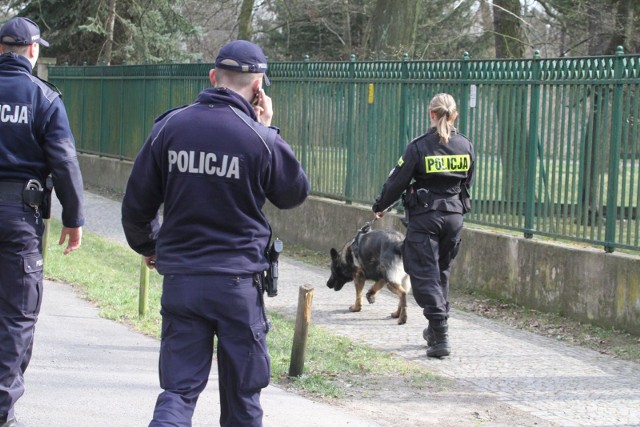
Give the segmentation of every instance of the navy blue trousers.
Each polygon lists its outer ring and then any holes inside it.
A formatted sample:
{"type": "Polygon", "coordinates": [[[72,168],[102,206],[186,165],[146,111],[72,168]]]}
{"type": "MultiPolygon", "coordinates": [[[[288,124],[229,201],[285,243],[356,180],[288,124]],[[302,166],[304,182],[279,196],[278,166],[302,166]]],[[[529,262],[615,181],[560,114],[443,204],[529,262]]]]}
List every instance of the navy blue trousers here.
{"type": "Polygon", "coordinates": [[[24,392],[24,380],[23,376],[31,357],[35,326],[41,306],[43,273],[42,242],[43,225],[41,219],[36,223],[33,211],[24,208],[22,204],[0,203],[0,424],[14,417],[14,405],[24,392]]]}
{"type": "Polygon", "coordinates": [[[161,300],[162,331],[159,366],[160,385],[163,391],[158,397],[150,427],[169,426],[191,426],[191,419],[199,396],[206,386],[211,368],[214,349],[214,336],[217,336],[217,359],[221,408],[220,425],[224,427],[262,427],[263,412],[260,403],[260,391],[270,382],[270,360],[266,343],[267,326],[261,297],[252,277],[237,277],[206,275],[166,275],[163,282],[163,292],[161,300]]]}
{"type": "Polygon", "coordinates": [[[463,225],[463,215],[459,213],[442,212],[433,210],[410,218],[403,249],[403,260],[405,270],[410,277],[413,295],[417,303],[423,310],[424,316],[429,320],[440,321],[448,319],[449,307],[448,297],[449,289],[449,279],[452,263],[458,253],[463,225]]]}

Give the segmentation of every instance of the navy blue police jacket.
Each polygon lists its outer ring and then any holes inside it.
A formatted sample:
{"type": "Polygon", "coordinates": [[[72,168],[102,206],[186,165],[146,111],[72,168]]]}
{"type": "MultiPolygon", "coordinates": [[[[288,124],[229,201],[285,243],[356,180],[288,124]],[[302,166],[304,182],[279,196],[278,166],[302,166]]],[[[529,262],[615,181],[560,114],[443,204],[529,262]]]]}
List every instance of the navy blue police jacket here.
{"type": "Polygon", "coordinates": [[[26,182],[30,179],[37,179],[44,185],[47,176],[51,173],[57,196],[63,208],[62,221],[64,226],[72,228],[84,225],[84,217],[82,205],[83,191],[83,182],[77,156],[74,139],[69,124],[68,118],[59,92],[45,82],[32,75],[32,65],[26,57],[12,53],[0,54],[0,181],[26,182]]]}
{"type": "Polygon", "coordinates": [[[122,207],[122,223],[130,248],[145,256],[156,255],[156,268],[162,274],[223,274],[234,275],[253,274],[264,270],[269,266],[264,252],[271,236],[271,229],[262,209],[267,200],[280,209],[294,208],[302,203],[309,194],[309,181],[290,147],[275,130],[258,123],[252,106],[238,94],[226,88],[208,88],[201,92],[193,104],[168,111],[157,119],[149,136],[136,158],[126,189],[122,207]],[[162,204],[163,214],[160,226],[157,213],[162,204]]]}
{"type": "Polygon", "coordinates": [[[373,212],[382,212],[400,198],[405,191],[411,192],[423,187],[431,193],[432,201],[428,207],[415,207],[409,214],[414,215],[433,210],[463,213],[463,204],[459,196],[465,185],[468,190],[474,181],[475,157],[473,145],[464,135],[453,131],[447,144],[442,143],[434,126],[423,135],[416,138],[408,144],[402,156],[392,170],[375,202],[372,207],[373,212]]]}

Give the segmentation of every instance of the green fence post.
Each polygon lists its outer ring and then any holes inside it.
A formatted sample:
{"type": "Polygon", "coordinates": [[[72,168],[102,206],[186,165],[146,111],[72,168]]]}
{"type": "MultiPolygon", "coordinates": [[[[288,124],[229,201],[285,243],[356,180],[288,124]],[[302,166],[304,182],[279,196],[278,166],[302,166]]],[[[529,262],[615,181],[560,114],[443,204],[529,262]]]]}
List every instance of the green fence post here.
{"type": "Polygon", "coordinates": [[[606,210],[605,251],[611,254],[615,249],[615,234],[618,215],[617,208],[620,149],[620,145],[622,130],[622,112],[623,90],[624,86],[622,80],[623,74],[624,60],[623,56],[624,52],[622,46],[618,46],[614,63],[613,99],[612,108],[611,129],[608,180],[608,193],[606,210]]]}
{"type": "Polygon", "coordinates": [[[354,169],[354,162],[357,161],[354,151],[355,135],[355,125],[354,121],[355,113],[355,98],[357,95],[355,77],[355,67],[356,55],[352,54],[350,58],[349,69],[349,85],[347,105],[347,121],[349,130],[347,133],[347,172],[345,186],[345,199],[348,205],[353,202],[353,188],[354,180],[357,179],[357,175],[353,173],[354,169]]]}
{"type": "Polygon", "coordinates": [[[103,144],[104,140],[104,133],[110,131],[109,127],[103,125],[103,119],[104,103],[108,99],[105,93],[104,85],[107,80],[105,77],[105,69],[103,66],[99,66],[101,75],[100,82],[100,89],[101,97],[99,105],[99,126],[97,132],[99,136],[98,145],[98,149],[100,154],[104,153],[108,153],[103,144]]]}
{"type": "Polygon", "coordinates": [[[540,59],[540,51],[536,50],[533,57],[531,72],[531,94],[529,118],[529,126],[527,152],[527,174],[526,191],[525,198],[526,202],[525,211],[525,227],[524,237],[529,238],[533,237],[533,224],[535,209],[535,184],[537,175],[536,170],[537,160],[536,155],[538,144],[539,107],[540,105],[540,82],[541,76],[540,59]]]}
{"type": "Polygon", "coordinates": [[[83,95],[86,93],[87,72],[87,68],[85,65],[82,69],[82,74],[80,86],[80,89],[82,96],[80,116],[80,135],[75,136],[78,142],[79,140],[79,147],[86,147],[85,129],[85,125],[86,117],[85,119],[86,111],[86,96],[83,95]]]}
{"type": "Polygon", "coordinates": [[[146,315],[148,304],[148,298],[149,276],[149,269],[146,265],[144,257],[142,257],[141,260],[140,275],[139,298],[139,316],[142,317],[146,315]]]}
{"type": "Polygon", "coordinates": [[[309,158],[308,160],[309,152],[309,143],[308,139],[310,123],[309,106],[309,102],[311,99],[310,87],[311,83],[309,78],[310,72],[310,59],[309,55],[304,55],[304,74],[303,91],[304,93],[302,105],[302,127],[301,131],[302,153],[301,157],[302,161],[302,166],[305,171],[308,170],[309,158]]]}
{"type": "Polygon", "coordinates": [[[460,132],[466,135],[469,135],[468,128],[469,103],[470,91],[470,86],[468,65],[469,57],[468,52],[464,52],[463,59],[461,66],[462,84],[460,102],[460,110],[459,108],[460,115],[459,126],[460,132]]]}
{"type": "Polygon", "coordinates": [[[403,153],[409,139],[408,131],[409,127],[407,112],[409,100],[407,98],[407,90],[409,74],[408,67],[408,63],[409,57],[408,53],[404,53],[402,59],[401,71],[402,75],[402,79],[400,83],[400,100],[398,118],[400,124],[398,130],[398,148],[397,153],[403,153]]]}
{"type": "Polygon", "coordinates": [[[121,74],[121,83],[120,81],[121,88],[120,103],[121,101],[120,110],[120,127],[118,147],[119,155],[119,160],[124,160],[124,131],[125,127],[123,124],[125,123],[124,116],[125,109],[123,103],[125,99],[125,69],[124,64],[120,66],[121,74]]]}
{"type": "Polygon", "coordinates": [[[173,95],[174,75],[174,68],[172,64],[168,64],[169,73],[169,81],[168,106],[169,108],[173,108],[173,95]]]}

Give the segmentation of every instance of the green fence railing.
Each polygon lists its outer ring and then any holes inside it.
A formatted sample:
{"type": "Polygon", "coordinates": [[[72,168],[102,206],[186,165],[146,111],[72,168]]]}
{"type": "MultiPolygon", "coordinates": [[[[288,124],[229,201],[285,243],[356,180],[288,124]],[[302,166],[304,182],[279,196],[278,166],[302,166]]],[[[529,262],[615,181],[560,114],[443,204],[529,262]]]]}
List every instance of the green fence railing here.
{"type": "MultiPolygon", "coordinates": [[[[429,61],[387,61],[311,62],[270,63],[269,76],[273,83],[267,90],[274,102],[274,121],[295,150],[309,176],[314,194],[350,202],[370,204],[408,142],[429,128],[427,105],[436,92],[449,92],[457,99],[460,116],[458,126],[474,143],[477,157],[476,182],[472,190],[474,208],[467,221],[524,233],[528,237],[539,235],[602,246],[606,249],[640,250],[640,223],[637,212],[640,195],[640,55],[623,55],[621,48],[615,56],[575,58],[539,58],[507,60],[475,60],[429,61]]],[[[171,64],[130,66],[52,67],[49,71],[50,80],[62,90],[79,151],[124,159],[133,159],[150,130],[154,117],[167,109],[192,102],[199,91],[209,85],[208,74],[211,64],[171,64]]]]}

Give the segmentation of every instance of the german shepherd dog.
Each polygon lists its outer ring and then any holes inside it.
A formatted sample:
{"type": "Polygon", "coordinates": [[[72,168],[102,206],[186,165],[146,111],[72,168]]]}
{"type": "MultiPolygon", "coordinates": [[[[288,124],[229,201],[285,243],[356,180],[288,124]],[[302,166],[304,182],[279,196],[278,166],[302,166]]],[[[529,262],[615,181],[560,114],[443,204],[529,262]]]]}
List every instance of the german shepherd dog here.
{"type": "Polygon", "coordinates": [[[398,310],[391,314],[391,318],[397,318],[400,325],[405,324],[407,320],[407,295],[410,285],[409,277],[403,268],[402,253],[402,246],[404,237],[399,231],[382,229],[369,231],[369,226],[365,225],[358,233],[354,239],[346,243],[340,252],[332,247],[330,251],[331,259],[331,276],[326,283],[328,287],[338,291],[349,281],[354,281],[356,288],[356,297],[355,304],[349,307],[350,312],[360,312],[362,307],[362,294],[366,279],[376,281],[365,295],[369,303],[374,303],[376,294],[385,286],[399,298],[398,310]]]}

